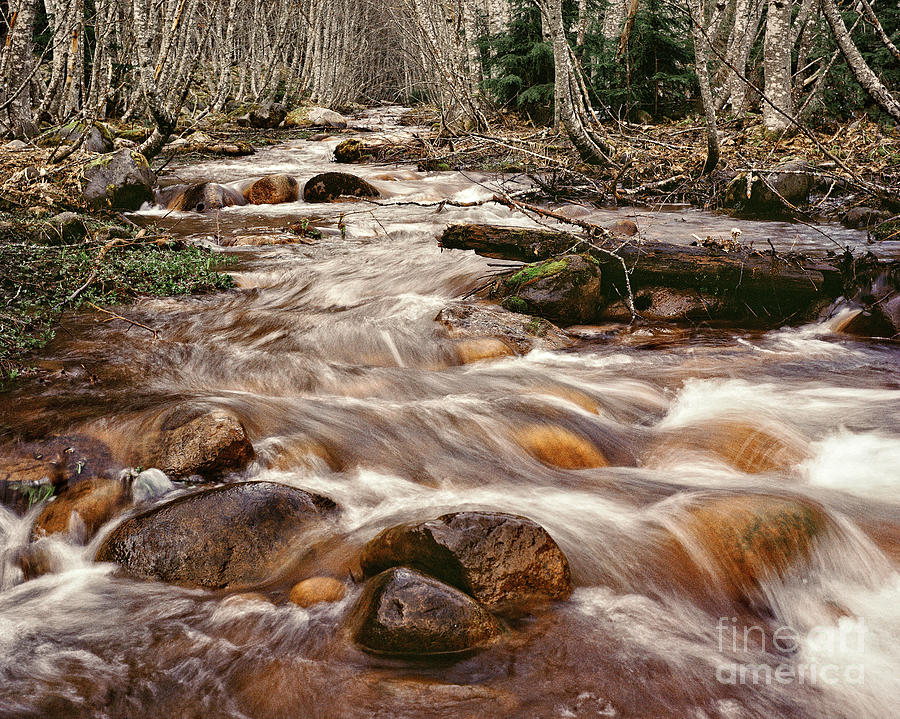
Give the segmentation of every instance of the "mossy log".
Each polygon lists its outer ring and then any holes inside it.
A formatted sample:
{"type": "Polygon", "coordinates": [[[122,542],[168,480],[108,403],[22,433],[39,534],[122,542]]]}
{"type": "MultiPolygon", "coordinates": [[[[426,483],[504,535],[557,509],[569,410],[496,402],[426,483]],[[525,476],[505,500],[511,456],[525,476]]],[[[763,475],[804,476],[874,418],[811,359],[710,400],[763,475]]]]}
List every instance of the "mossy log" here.
{"type": "MultiPolygon", "coordinates": [[[[599,239],[586,242],[570,233],[476,225],[454,225],[447,228],[439,241],[442,248],[467,249],[486,257],[534,263],[574,252],[586,253],[596,259],[602,274],[593,320],[630,318],[632,300],[636,311],[649,319],[739,321],[748,326],[770,327],[810,319],[839,296],[852,296],[866,283],[887,272],[895,283],[900,274],[900,263],[881,263],[870,257],[855,259],[848,254],[826,260],[739,248],[728,250],[711,247],[689,247],[649,241],[624,244],[599,239]]],[[[494,294],[505,298],[505,305],[515,309],[515,289],[508,282],[495,285],[494,294]]],[[[527,311],[541,315],[540,307],[529,306],[527,311]]]]}

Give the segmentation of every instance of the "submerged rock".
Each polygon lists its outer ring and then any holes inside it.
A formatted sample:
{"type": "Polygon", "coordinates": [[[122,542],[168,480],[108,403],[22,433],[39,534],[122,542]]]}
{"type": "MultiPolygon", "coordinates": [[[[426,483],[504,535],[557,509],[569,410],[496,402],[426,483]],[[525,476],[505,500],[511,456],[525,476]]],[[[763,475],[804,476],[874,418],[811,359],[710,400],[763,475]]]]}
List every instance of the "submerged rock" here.
{"type": "Polygon", "coordinates": [[[585,438],[558,426],[547,424],[536,424],[515,430],[514,440],[533,457],[544,464],[564,469],[583,469],[609,466],[609,462],[600,450],[585,438]]]}
{"type": "Polygon", "coordinates": [[[498,512],[458,512],[419,524],[398,526],[384,531],[369,542],[362,552],[361,565],[365,575],[373,575],[393,566],[408,566],[437,578],[467,593],[492,611],[524,607],[536,601],[564,600],[572,591],[568,560],[544,527],[524,517],[498,512]]]}
{"type": "Polygon", "coordinates": [[[147,431],[139,464],[158,468],[171,477],[182,478],[197,474],[206,479],[215,479],[227,473],[241,470],[254,458],[255,454],[241,421],[230,412],[220,409],[209,410],[197,407],[178,407],[159,416],[147,431]]]}
{"type": "Polygon", "coordinates": [[[647,464],[651,466],[666,466],[671,458],[685,452],[696,452],[715,455],[744,473],[784,472],[802,462],[807,456],[804,438],[786,426],[774,426],[759,427],[746,422],[720,420],[695,426],[683,427],[666,434],[652,447],[647,464]]]}
{"type": "Polygon", "coordinates": [[[291,590],[289,598],[292,603],[304,608],[310,607],[320,603],[330,603],[337,602],[344,598],[346,591],[345,583],[330,577],[312,577],[298,582],[291,590]]]}
{"type": "Polygon", "coordinates": [[[874,209],[870,207],[861,206],[852,208],[841,217],[841,223],[848,228],[858,229],[864,229],[873,227],[890,218],[890,212],[883,211],[874,209]]]}
{"type": "Polygon", "coordinates": [[[297,201],[299,194],[299,186],[297,181],[294,177],[284,174],[277,174],[267,176],[253,182],[243,193],[244,197],[249,204],[259,205],[266,204],[279,204],[297,201]]]}
{"type": "Polygon", "coordinates": [[[477,341],[488,339],[498,340],[519,354],[525,354],[534,348],[551,349],[560,349],[572,346],[575,342],[566,333],[546,319],[511,312],[495,305],[460,302],[454,302],[442,309],[434,319],[441,324],[450,338],[477,341]]]}
{"type": "Polygon", "coordinates": [[[156,177],[145,157],[139,153],[128,149],[123,149],[99,158],[88,164],[83,171],[83,194],[88,203],[99,209],[128,210],[137,210],[145,203],[151,203],[154,198],[153,188],[156,183],[156,177]]]}
{"type": "Polygon", "coordinates": [[[52,501],[47,504],[35,520],[32,532],[33,538],[54,534],[69,533],[70,528],[75,529],[75,535],[84,534],[76,538],[84,542],[93,537],[101,526],[110,520],[129,503],[129,499],[127,489],[123,482],[113,479],[93,478],[81,481],[67,487],[52,501]]]}
{"type": "Polygon", "coordinates": [[[694,578],[687,581],[693,589],[708,583],[715,592],[722,592],[732,599],[755,603],[762,600],[760,586],[763,581],[782,579],[792,572],[801,571],[807,563],[817,542],[833,525],[823,507],[807,499],[758,494],[746,494],[712,498],[690,507],[677,519],[669,541],[670,561],[675,566],[693,565],[694,578]]]}
{"type": "Polygon", "coordinates": [[[353,639],[369,652],[398,655],[436,655],[462,652],[472,650],[498,636],[500,627],[496,619],[469,596],[455,588],[405,567],[389,569],[370,580],[354,609],[351,622],[353,639]]]}
{"type": "Polygon", "coordinates": [[[328,517],[336,511],[336,504],[327,498],[298,489],[270,482],[248,482],[227,485],[181,497],[125,520],[106,539],[97,552],[96,561],[117,563],[129,574],[135,577],[191,586],[218,588],[249,585],[263,580],[278,567],[293,540],[314,522],[328,517]]]}
{"type": "Polygon", "coordinates": [[[515,355],[514,351],[502,340],[494,338],[478,338],[456,342],[455,347],[458,361],[462,364],[467,364],[483,360],[515,355]]]}
{"type": "Polygon", "coordinates": [[[352,174],[337,172],[329,172],[317,175],[310,179],[304,187],[304,200],[309,203],[330,202],[343,196],[352,197],[371,197],[376,198],[380,197],[380,192],[368,182],[352,174]]]}
{"type": "Polygon", "coordinates": [[[601,272],[599,264],[588,255],[566,255],[553,259],[528,265],[498,283],[495,293],[503,298],[503,307],[511,311],[538,315],[563,324],[572,324],[589,322],[597,318],[600,310],[597,300],[601,295],[601,272]]]}

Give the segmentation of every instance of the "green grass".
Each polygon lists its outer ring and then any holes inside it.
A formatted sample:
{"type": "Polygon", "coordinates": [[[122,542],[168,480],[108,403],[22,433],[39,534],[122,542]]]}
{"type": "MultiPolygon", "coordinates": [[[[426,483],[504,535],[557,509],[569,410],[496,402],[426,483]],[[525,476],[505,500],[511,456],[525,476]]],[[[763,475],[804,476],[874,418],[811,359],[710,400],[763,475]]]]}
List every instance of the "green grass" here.
{"type": "Polygon", "coordinates": [[[234,286],[231,277],[218,271],[229,261],[202,248],[173,244],[159,244],[147,237],[135,239],[134,231],[93,220],[86,220],[91,237],[98,233],[104,239],[89,239],[71,244],[49,245],[40,242],[41,228],[37,221],[0,215],[0,389],[14,381],[25,372],[25,357],[52,340],[61,314],[90,302],[101,306],[127,303],[141,296],[164,296],[203,293],[225,289],[234,286]],[[98,261],[99,254],[108,241],[109,231],[125,236],[98,261]],[[68,299],[96,272],[90,283],[73,301],[68,299]]]}

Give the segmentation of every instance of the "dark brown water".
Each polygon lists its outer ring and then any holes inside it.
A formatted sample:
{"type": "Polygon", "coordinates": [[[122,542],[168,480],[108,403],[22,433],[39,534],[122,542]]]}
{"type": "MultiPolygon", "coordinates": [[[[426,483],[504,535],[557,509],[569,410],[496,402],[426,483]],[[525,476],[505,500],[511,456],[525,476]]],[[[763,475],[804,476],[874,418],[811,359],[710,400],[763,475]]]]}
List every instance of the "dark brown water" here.
{"type": "MultiPolygon", "coordinates": [[[[610,337],[586,331],[576,347],[459,365],[456,345],[432,319],[447,302],[478,286],[492,269],[487,259],[437,248],[437,236],[449,222],[527,224],[502,207],[462,209],[351,203],[312,207],[300,202],[282,206],[231,208],[209,216],[148,210],[138,214],[192,240],[231,245],[241,236],[278,237],[284,224],[316,216],[326,235],[315,243],[222,249],[236,258],[237,290],[210,297],[143,300],[126,313],[160,334],[83,315],[70,318],[46,359],[66,371],[50,384],[26,387],[0,407],[1,421],[32,430],[87,432],[123,450],[148,414],[185,401],[230,408],[244,420],[259,457],[243,477],[282,482],[328,495],[344,507],[337,536],[314,556],[299,558],[299,572],[341,567],[361,544],[385,527],[468,507],[526,514],[547,528],[569,557],[576,589],[570,600],[514,624],[498,643],[456,663],[426,664],[374,659],[352,646],[341,621],[357,594],[310,610],[126,580],[90,560],[96,546],[55,545],[55,573],[24,583],[12,559],[29,535],[28,522],[0,509],[0,551],[6,559],[0,589],[0,717],[595,717],[752,718],[894,717],[900,700],[900,551],[900,347],[837,336],[826,323],[764,333],[647,330],[610,337]],[[693,587],[666,552],[666,537],[685,535],[692,507],[722,496],[750,497],[771,492],[813,500],[825,508],[831,528],[802,570],[762,584],[767,611],[753,613],[726,595],[727,578],[711,573],[693,587]],[[549,467],[526,453],[516,438],[536,423],[565,428],[602,450],[612,466],[577,471],[549,467]],[[798,636],[790,651],[779,650],[770,639],[782,627],[798,636]]],[[[725,237],[738,226],[745,242],[817,251],[865,241],[865,235],[838,227],[746,222],[689,209],[605,211],[573,207],[565,210],[603,222],[632,216],[649,237],[689,243],[693,234],[725,237]]],[[[272,172],[290,172],[302,182],[327,168],[335,142],[296,142],[245,158],[172,169],[166,181],[240,182],[272,172]]],[[[368,166],[355,169],[382,190],[390,203],[488,197],[496,181],[474,173],[419,173],[407,168],[368,166]]],[[[392,134],[400,132],[383,111],[368,118],[392,134]]],[[[507,178],[506,191],[524,188],[518,178],[507,178]]]]}

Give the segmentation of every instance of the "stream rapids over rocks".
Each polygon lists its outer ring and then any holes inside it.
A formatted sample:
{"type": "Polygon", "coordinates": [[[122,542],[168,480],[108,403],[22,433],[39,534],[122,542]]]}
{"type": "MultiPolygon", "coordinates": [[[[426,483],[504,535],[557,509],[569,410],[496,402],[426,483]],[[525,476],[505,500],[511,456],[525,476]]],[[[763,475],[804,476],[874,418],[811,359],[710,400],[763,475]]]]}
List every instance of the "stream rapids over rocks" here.
{"type": "MultiPolygon", "coordinates": [[[[502,206],[434,207],[443,199],[468,202],[528,187],[526,177],[416,171],[406,166],[349,166],[383,194],[379,205],[363,201],[238,206],[204,214],[148,208],[131,216],[138,223],[157,222],[178,238],[206,244],[231,257],[236,289],[212,296],[144,300],[120,312],[158,333],[86,312],[72,314],[39,360],[53,381],[27,381],[0,406],[0,422],[29,436],[84,435],[106,444],[121,468],[161,414],[186,405],[239,418],[256,456],[224,481],[263,481],[318,495],[324,519],[271,572],[251,586],[203,588],[133,578],[94,557],[124,519],[196,488],[178,482],[175,492],[119,513],[85,544],[60,534],[41,540],[47,569],[25,582],[21,564],[39,508],[20,516],[0,506],[0,717],[253,717],[558,717],[890,719],[900,704],[900,346],[841,335],[830,321],[762,333],[699,327],[575,328],[566,348],[537,341],[530,352],[516,352],[490,338],[462,338],[434,318],[499,270],[496,261],[438,247],[437,238],[449,223],[534,226],[502,206]],[[548,532],[568,561],[572,590],[525,611],[482,619],[492,638],[473,651],[418,658],[363,651],[347,623],[365,587],[359,558],[365,544],[388,528],[473,510],[525,516],[548,532]],[[327,602],[287,601],[292,585],[315,576],[343,581],[327,602]],[[320,238],[284,243],[284,227],[307,216],[320,238]]],[[[737,220],[686,207],[597,209],[568,204],[561,211],[602,224],[632,218],[646,237],[689,245],[695,234],[727,237],[736,225],[745,243],[823,253],[837,244],[865,252],[866,234],[837,226],[737,220]]],[[[261,176],[284,172],[300,182],[329,169],[338,136],[322,141],[295,141],[246,157],[166,168],[162,184],[211,181],[240,187],[261,176]]],[[[400,109],[371,111],[358,120],[389,139],[419,130],[397,125],[400,109]]],[[[181,560],[205,550],[201,521],[181,560]]],[[[885,257],[900,257],[897,243],[874,248],[885,257]]]]}

